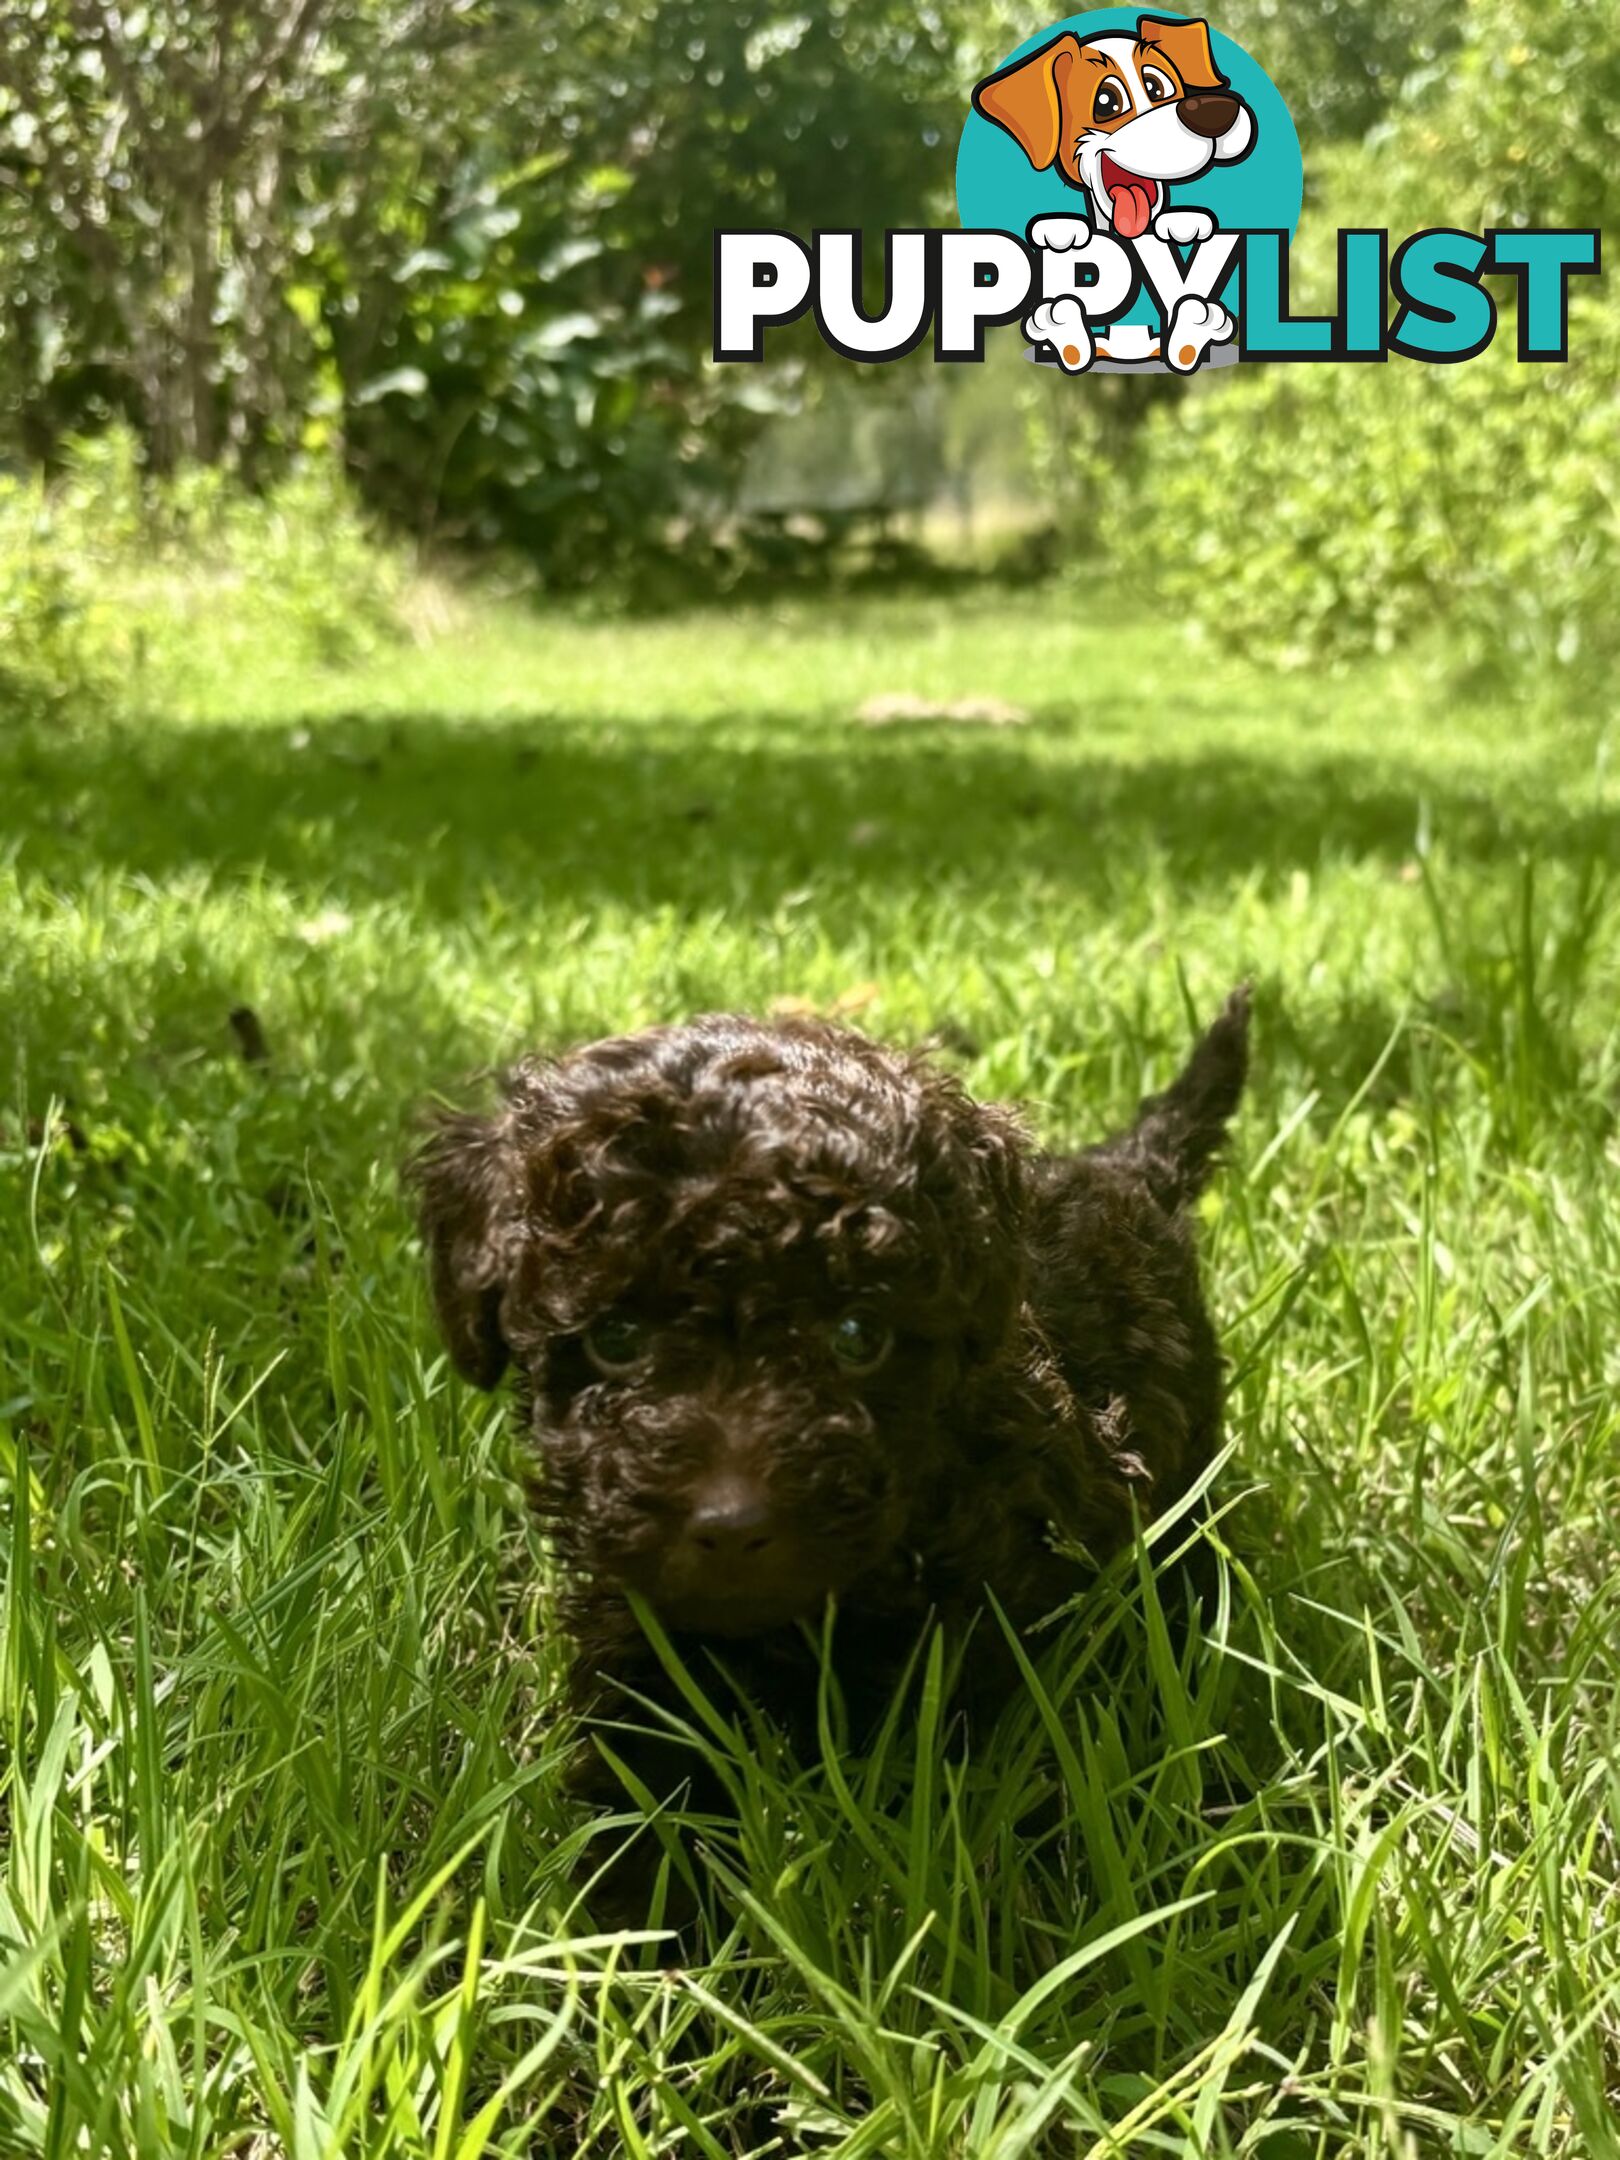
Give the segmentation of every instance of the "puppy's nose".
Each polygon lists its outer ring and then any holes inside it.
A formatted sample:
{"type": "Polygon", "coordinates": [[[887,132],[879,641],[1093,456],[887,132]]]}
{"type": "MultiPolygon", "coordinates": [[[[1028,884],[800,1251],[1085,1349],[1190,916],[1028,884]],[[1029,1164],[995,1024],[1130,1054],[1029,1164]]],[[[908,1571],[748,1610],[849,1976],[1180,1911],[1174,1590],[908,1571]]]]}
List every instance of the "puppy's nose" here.
{"type": "Polygon", "coordinates": [[[762,1553],[775,1541],[776,1532],[771,1501],[761,1482],[732,1470],[709,1479],[696,1496],[688,1518],[687,1532],[692,1544],[709,1555],[735,1559],[762,1553]]]}
{"type": "Polygon", "coordinates": [[[1214,140],[1227,133],[1237,121],[1241,105],[1236,97],[1221,92],[1194,93],[1179,100],[1176,109],[1181,120],[1193,133],[1214,140]]]}

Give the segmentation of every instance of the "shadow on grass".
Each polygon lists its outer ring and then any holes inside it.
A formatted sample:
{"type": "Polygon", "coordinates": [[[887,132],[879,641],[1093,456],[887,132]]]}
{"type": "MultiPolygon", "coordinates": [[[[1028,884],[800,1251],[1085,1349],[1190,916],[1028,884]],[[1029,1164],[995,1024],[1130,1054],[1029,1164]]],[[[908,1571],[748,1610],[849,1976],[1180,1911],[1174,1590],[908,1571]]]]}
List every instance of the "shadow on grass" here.
{"type": "Polygon", "coordinates": [[[292,888],[364,901],[399,893],[439,920],[499,901],[619,902],[641,908],[769,910],[791,891],[842,884],[880,893],[946,884],[967,900],[1031,881],[1106,899],[1139,887],[1148,857],[1174,891],[1201,895],[1249,876],[1280,877],[1331,859],[1400,868],[1412,855],[1420,815],[1457,861],[1508,862],[1525,850],[1568,862],[1613,857],[1620,845],[1620,814],[1570,815],[1558,799],[1495,798],[1302,739],[1280,757],[1227,749],[1113,757],[1088,748],[1068,724],[976,733],[930,725],[878,732],[800,715],[758,716],[742,735],[535,714],[504,720],[350,715],[298,727],[198,725],[159,733],[16,739],[0,759],[0,782],[24,868],[71,883],[102,867],[162,880],[182,872],[274,879],[292,888]]]}

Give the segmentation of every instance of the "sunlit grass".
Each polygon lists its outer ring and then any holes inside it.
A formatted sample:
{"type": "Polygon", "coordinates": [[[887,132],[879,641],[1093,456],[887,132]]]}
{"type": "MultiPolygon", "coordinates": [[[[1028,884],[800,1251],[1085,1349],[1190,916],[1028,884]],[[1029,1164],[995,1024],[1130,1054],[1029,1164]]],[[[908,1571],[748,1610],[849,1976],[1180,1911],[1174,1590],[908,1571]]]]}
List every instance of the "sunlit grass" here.
{"type": "Polygon", "coordinates": [[[1620,1483],[1619,808],[1601,715],[1439,701],[1399,669],[1316,684],[1190,660],[1164,627],[1041,592],[597,624],[477,611],[441,643],[344,676],[221,673],[181,712],[0,735],[3,1240],[0,1263],[0,2152],[284,2155],[661,2154],[1375,2156],[1620,2154],[1620,1483]],[[395,1170],[411,1105],[515,1049],[709,1007],[810,1000],[907,1042],[931,1036],[977,1090],[1020,1097],[1053,1141],[1092,1138],[1167,1074],[1199,1013],[1243,975],[1259,985],[1255,1084],[1204,1229],[1234,1372],[1220,1608],[1202,1642],[1179,1646],[1139,1555],[1035,1649],[1026,1694],[968,1761],[950,1739],[947,1677],[926,1644],[877,1742],[851,1755],[829,1699],[823,1761],[794,1761],[709,1669],[690,1723],[736,1800],[702,1839],[703,1954],[671,1978],[656,1943],[604,1940],[571,1897],[578,1828],[558,1796],[548,1584],[503,1411],[451,1383],[430,1334],[395,1170]],[[889,690],[1014,700],[1023,728],[859,727],[862,700],[889,690]],[[229,1014],[247,1006],[271,1055],[246,1063],[229,1014]]]}

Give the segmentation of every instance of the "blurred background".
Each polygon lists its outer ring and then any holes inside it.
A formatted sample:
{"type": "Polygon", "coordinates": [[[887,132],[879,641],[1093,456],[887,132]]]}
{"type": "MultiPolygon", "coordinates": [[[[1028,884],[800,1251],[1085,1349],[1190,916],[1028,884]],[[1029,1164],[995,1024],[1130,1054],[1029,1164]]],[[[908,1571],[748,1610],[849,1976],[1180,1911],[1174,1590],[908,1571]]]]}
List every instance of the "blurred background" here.
{"type": "MultiPolygon", "coordinates": [[[[1002,332],[984,368],[850,365],[803,327],[772,335],[766,368],[709,364],[712,229],[954,223],[952,168],[969,85],[1041,23],[1006,0],[819,0],[802,8],[675,0],[533,6],[510,0],[243,0],[232,6],[33,0],[0,23],[0,663],[13,697],[56,698],[159,659],[176,598],[151,591],[155,550],[251,595],[319,654],[364,639],[389,616],[389,575],[428,567],[645,610],[745,586],[962,572],[1119,574],[1207,635],[1297,666],[1444,631],[1463,664],[1601,665],[1615,565],[1617,310],[1601,281],[1579,281],[1569,367],[1517,366],[1509,321],[1485,358],[1463,368],[1255,369],[1212,383],[1052,381],[1002,332]]],[[[1296,253],[1295,302],[1330,301],[1337,225],[1604,224],[1615,198],[1620,12],[1611,0],[1485,0],[1443,11],[1409,0],[1235,0],[1217,19],[1284,89],[1305,145],[1308,209],[1296,253]]]]}

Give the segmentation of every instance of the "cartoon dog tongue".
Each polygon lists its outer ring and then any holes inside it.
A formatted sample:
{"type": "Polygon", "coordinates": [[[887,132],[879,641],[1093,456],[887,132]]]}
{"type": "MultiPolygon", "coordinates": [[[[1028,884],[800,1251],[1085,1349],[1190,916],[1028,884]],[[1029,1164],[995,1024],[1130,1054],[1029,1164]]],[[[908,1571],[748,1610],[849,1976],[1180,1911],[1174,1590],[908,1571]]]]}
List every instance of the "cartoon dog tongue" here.
{"type": "Polygon", "coordinates": [[[1128,172],[1106,155],[1102,162],[1102,178],[1109,197],[1111,214],[1116,229],[1121,236],[1130,239],[1138,237],[1147,230],[1158,190],[1158,183],[1128,172]]]}

